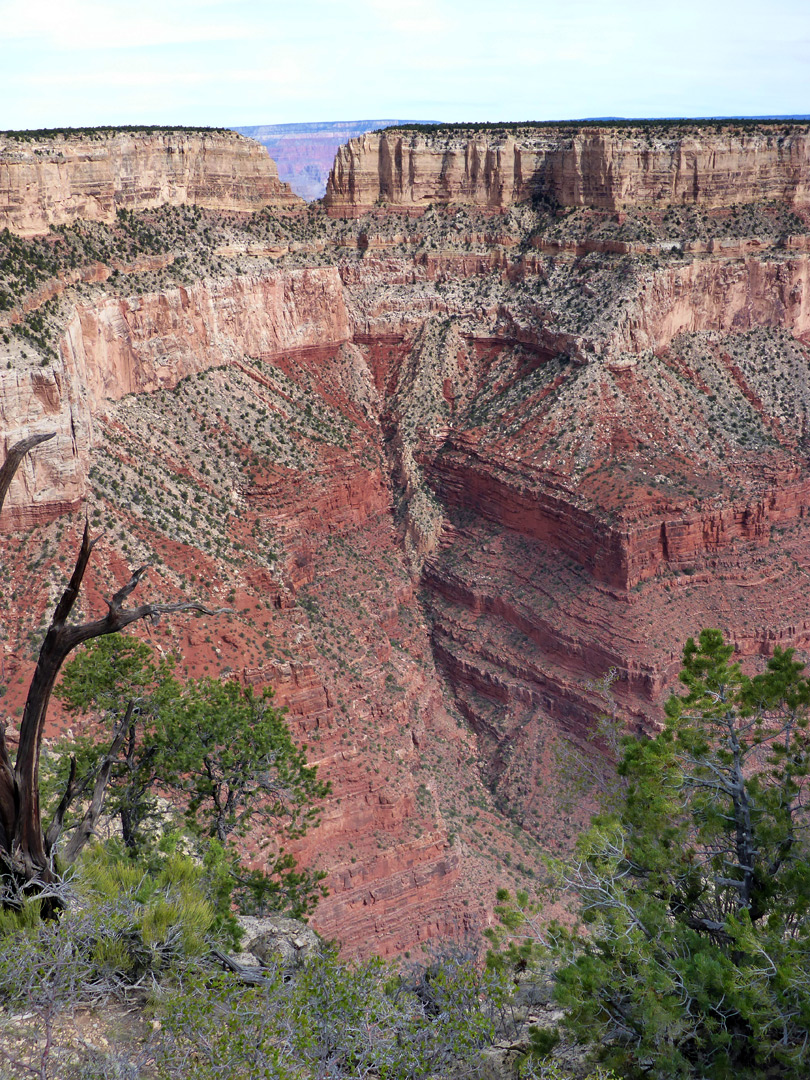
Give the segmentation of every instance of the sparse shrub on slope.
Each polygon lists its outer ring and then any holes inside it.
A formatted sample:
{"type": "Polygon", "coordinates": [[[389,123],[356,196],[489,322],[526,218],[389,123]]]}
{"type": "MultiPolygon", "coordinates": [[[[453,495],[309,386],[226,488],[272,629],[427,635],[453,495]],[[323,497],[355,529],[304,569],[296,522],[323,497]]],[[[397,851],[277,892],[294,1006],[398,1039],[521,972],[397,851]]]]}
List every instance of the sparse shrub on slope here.
{"type": "Polygon", "coordinates": [[[158,982],[166,986],[180,983],[192,971],[200,972],[213,942],[219,940],[216,883],[207,868],[181,852],[169,841],[152,850],[149,858],[133,859],[120,844],[94,845],[84,851],[68,881],[59,886],[64,907],[60,919],[41,919],[42,899],[31,900],[16,912],[0,912],[0,1077],[34,1076],[47,1080],[129,1075],[115,1054],[106,1064],[86,1046],[82,1049],[69,1034],[76,1009],[106,1008],[110,1001],[140,1001],[158,982]]]}
{"type": "Polygon", "coordinates": [[[269,969],[263,986],[245,989],[228,976],[215,983],[186,983],[181,993],[168,994],[160,1003],[161,1035],[155,1055],[162,1080],[184,1080],[188,1061],[193,1059],[198,1080],[224,1076],[231,1078],[341,1078],[372,1076],[385,1080],[415,1080],[432,1076],[472,1077],[481,1069],[477,1051],[495,1040],[498,1016],[509,990],[508,980],[477,967],[474,955],[456,948],[437,953],[427,965],[403,978],[378,959],[355,965],[342,962],[329,952],[321,954],[286,982],[280,970],[269,969]]]}

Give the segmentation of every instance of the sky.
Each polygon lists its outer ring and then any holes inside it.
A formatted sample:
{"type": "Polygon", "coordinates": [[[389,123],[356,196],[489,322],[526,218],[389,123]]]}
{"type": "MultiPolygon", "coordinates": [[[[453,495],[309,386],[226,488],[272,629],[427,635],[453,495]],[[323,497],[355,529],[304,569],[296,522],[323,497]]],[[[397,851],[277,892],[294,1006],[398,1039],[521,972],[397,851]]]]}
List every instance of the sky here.
{"type": "Polygon", "coordinates": [[[606,116],[649,117],[810,113],[810,0],[599,0],[214,0],[0,0],[0,129],[129,124],[230,126],[380,118],[458,121],[545,120],[606,116]]]}

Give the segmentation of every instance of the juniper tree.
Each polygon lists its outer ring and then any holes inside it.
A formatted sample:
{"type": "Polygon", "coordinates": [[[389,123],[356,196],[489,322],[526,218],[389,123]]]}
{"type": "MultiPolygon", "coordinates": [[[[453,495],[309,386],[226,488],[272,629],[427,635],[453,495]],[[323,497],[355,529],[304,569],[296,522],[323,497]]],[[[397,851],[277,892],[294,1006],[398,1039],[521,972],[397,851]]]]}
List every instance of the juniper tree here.
{"type": "MultiPolygon", "coordinates": [[[[149,644],[122,635],[92,642],[66,664],[57,694],[71,712],[90,716],[108,727],[117,748],[113,755],[107,748],[109,736],[71,740],[60,746],[63,778],[69,753],[78,778],[96,777],[104,761],[111,759],[104,809],[118,817],[124,842],[134,855],[150,844],[150,828],[158,811],[157,796],[162,793],[182,812],[188,830],[204,851],[213,840],[228,853],[236,890],[244,905],[259,910],[284,908],[297,916],[311,910],[321,893],[322,872],[299,870],[293,857],[283,849],[286,841],[300,837],[318,816],[318,803],[330,790],[306,760],[306,748],[296,746],[281,710],[274,706],[270,687],[258,692],[231,679],[205,678],[179,683],[170,662],[158,660],[149,644]],[[246,865],[233,841],[251,832],[264,864],[255,869],[246,865]]],[[[76,787],[89,787],[85,778],[76,787]]]]}
{"type": "Polygon", "coordinates": [[[628,786],[619,810],[596,819],[580,845],[580,858],[569,878],[579,895],[587,933],[568,939],[569,961],[557,974],[557,992],[576,1034],[607,1045],[609,1058],[626,1076],[735,1078],[806,1077],[810,1068],[810,868],[808,797],[810,683],[792,649],[776,649],[763,674],[748,679],[732,660],[733,649],[717,630],[706,630],[685,645],[681,678],[687,694],[668,700],[665,729],[652,740],[627,739],[620,770],[628,786]]]}
{"type": "MultiPolygon", "coordinates": [[[[108,600],[106,615],[80,623],[69,623],[94,547],[100,537],[91,540],[87,522],[72,575],[56,606],[40,651],[19,726],[18,748],[12,765],[5,726],[0,724],[0,904],[19,906],[23,894],[38,893],[58,907],[59,899],[51,888],[57,879],[52,852],[61,830],[62,817],[74,794],[75,774],[71,771],[64,794],[47,829],[43,825],[40,807],[39,769],[42,738],[51,694],[60,669],[71,652],[85,641],[115,633],[144,618],[156,622],[164,613],[189,611],[216,614],[197,602],[124,606],[148,568],[138,568],[127,583],[108,600]]],[[[0,510],[14,475],[27,454],[37,446],[53,437],[53,433],[32,436],[12,446],[0,471],[0,510]]],[[[96,780],[83,832],[89,836],[101,810],[108,766],[105,762],[96,780]]]]}

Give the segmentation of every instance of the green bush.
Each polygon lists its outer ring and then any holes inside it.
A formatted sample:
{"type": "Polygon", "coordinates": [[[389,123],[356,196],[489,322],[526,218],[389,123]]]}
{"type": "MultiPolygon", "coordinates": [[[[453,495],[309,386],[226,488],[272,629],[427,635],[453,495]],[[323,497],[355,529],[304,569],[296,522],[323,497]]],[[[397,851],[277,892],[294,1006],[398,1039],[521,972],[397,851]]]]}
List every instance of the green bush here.
{"type": "MultiPolygon", "coordinates": [[[[297,868],[294,858],[284,850],[284,840],[301,836],[318,817],[318,802],[330,789],[306,763],[305,748],[295,746],[282,711],[273,706],[271,689],[257,693],[235,681],[206,678],[179,683],[169,662],[157,660],[151,647],[132,637],[113,635],[95,640],[66,664],[56,693],[72,713],[93,715],[119,736],[120,749],[113,756],[105,797],[105,810],[118,818],[124,843],[135,858],[145,858],[166,822],[157,794],[172,795],[183,808],[185,825],[197,852],[232,876],[228,894],[245,912],[260,914],[283,910],[298,918],[310,912],[324,893],[323,872],[297,868]],[[258,838],[264,858],[262,867],[244,866],[234,841],[249,831],[258,838]]],[[[75,758],[77,775],[89,792],[110,747],[92,736],[60,742],[45,787],[52,807],[66,787],[70,758],[75,758]]],[[[65,819],[68,828],[82,819],[82,809],[65,819]]],[[[223,897],[218,908],[220,914],[227,908],[223,897]]]]}
{"type": "Polygon", "coordinates": [[[706,630],[683,650],[686,697],[669,699],[665,729],[653,740],[627,740],[620,770],[628,782],[623,804],[617,812],[597,819],[580,844],[580,859],[569,878],[580,896],[587,932],[566,938],[567,963],[557,974],[557,998],[568,1010],[567,1024],[579,1038],[604,1043],[607,1060],[628,1077],[758,1080],[765,1077],[804,1079],[810,1071],[810,863],[807,798],[810,745],[808,722],[810,684],[790,651],[775,650],[765,673],[751,680],[742,675],[719,631],[706,630]]]}
{"type": "Polygon", "coordinates": [[[196,1080],[225,1076],[238,1080],[258,1077],[276,1080],[302,1076],[339,1078],[373,1075],[383,1080],[417,1080],[434,1075],[472,1075],[479,1049],[495,1039],[497,1014],[505,998],[507,986],[503,979],[481,971],[470,954],[452,948],[403,978],[380,960],[349,965],[328,952],[318,956],[287,981],[280,967],[268,969],[263,986],[246,988],[230,976],[184,983],[182,989],[162,996],[157,1006],[161,1027],[155,1056],[160,1080],[182,1080],[187,1061],[194,1060],[196,1080]]]}

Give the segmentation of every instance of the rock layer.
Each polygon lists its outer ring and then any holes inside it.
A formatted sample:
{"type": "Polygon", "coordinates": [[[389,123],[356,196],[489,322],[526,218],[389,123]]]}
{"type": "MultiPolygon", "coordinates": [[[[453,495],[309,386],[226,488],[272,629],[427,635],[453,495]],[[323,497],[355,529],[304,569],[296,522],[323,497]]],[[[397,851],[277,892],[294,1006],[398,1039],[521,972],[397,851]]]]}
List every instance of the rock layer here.
{"type": "Polygon", "coordinates": [[[95,438],[93,416],[106,405],[127,395],[171,388],[186,376],[244,357],[277,357],[283,352],[342,344],[351,336],[338,270],[327,267],[200,283],[164,293],[102,300],[77,308],[62,337],[59,362],[40,369],[0,370],[0,415],[6,448],[27,434],[40,430],[57,430],[57,438],[26,463],[12,483],[2,515],[18,526],[47,520],[78,504],[86,492],[86,475],[95,438]]]}
{"type": "Polygon", "coordinates": [[[804,129],[773,127],[750,132],[733,128],[673,131],[657,129],[534,128],[517,129],[517,133],[448,131],[440,128],[432,133],[393,130],[352,139],[338,151],[327,185],[325,202],[332,214],[359,214],[383,205],[402,210],[422,210],[431,204],[472,206],[498,210],[539,197],[552,199],[564,207],[590,206],[611,211],[626,206],[694,204],[710,208],[774,198],[797,206],[810,204],[810,134],[804,129]]]}
{"type": "MultiPolygon", "coordinates": [[[[282,219],[230,223],[198,264],[220,273],[182,286],[155,286],[156,276],[94,274],[64,285],[66,312],[57,363],[34,364],[13,341],[1,371],[8,438],[53,423],[61,436],[26,467],[11,501],[15,523],[37,524],[86,491],[93,520],[115,522],[88,603],[95,610],[136,564],[153,563],[156,593],[167,602],[194,594],[234,612],[204,626],[161,626],[158,644],[183,656],[191,674],[226,670],[255,685],[272,684],[300,743],[333,786],[317,829],[295,844],[300,857],[327,870],[330,892],[315,923],[354,952],[402,952],[434,935],[479,927],[496,883],[518,884],[517,860],[533,859],[532,837],[547,850],[566,851],[590,807],[572,791],[561,763],[595,759],[594,720],[605,704],[594,681],[612,669],[615,710],[633,730],[652,730],[676,678],[682,641],[705,625],[720,625],[752,668],[777,644],[810,647],[810,434],[808,248],[800,179],[784,163],[799,152],[765,131],[732,134],[778,165],[741,161],[710,182],[722,132],[698,148],[706,202],[744,201],[753,175],[790,201],[719,211],[692,209],[635,213],[506,205],[518,189],[513,155],[443,163],[445,191],[505,211],[497,218],[462,208],[395,218],[382,207],[359,223],[327,221],[317,209],[285,232],[282,219]]],[[[17,535],[7,620],[22,629],[6,650],[11,694],[23,683],[29,598],[42,588],[36,557],[62,522],[17,535]]],[[[637,160],[639,133],[603,172],[605,197],[646,198],[660,180],[652,166],[623,187],[621,162],[637,160]]],[[[416,159],[412,186],[396,186],[407,209],[431,189],[416,159]]],[[[30,295],[15,309],[21,321],[41,301],[30,295]]]]}
{"type": "Polygon", "coordinates": [[[28,236],[44,233],[52,226],[69,223],[77,219],[112,222],[118,210],[138,210],[164,205],[192,204],[218,210],[250,212],[266,206],[293,207],[303,204],[278,177],[276,165],[259,144],[230,132],[190,133],[169,130],[161,133],[101,134],[94,138],[54,136],[21,141],[0,135],[0,227],[28,236]]]}

